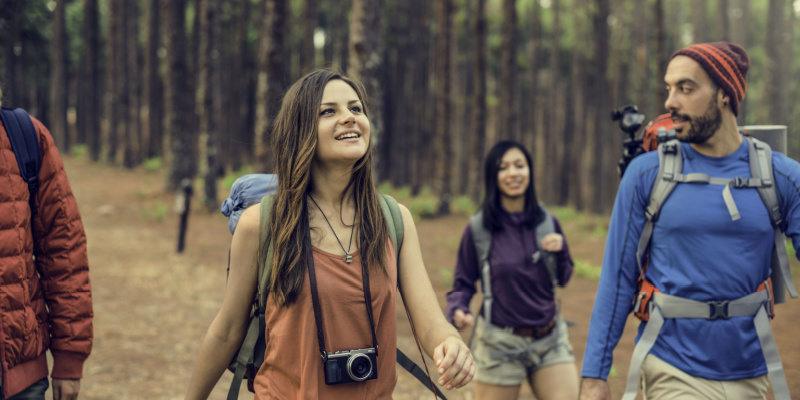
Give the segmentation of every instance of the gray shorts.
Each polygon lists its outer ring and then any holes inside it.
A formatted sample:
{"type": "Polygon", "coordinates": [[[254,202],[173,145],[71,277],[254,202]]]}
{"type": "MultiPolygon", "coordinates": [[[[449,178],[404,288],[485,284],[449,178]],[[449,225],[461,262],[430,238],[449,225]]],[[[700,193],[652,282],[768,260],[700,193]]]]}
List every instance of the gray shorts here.
{"type": "Polygon", "coordinates": [[[555,328],[551,334],[538,340],[528,337],[518,336],[512,333],[510,328],[503,328],[490,324],[486,324],[482,316],[478,316],[475,331],[470,347],[477,366],[474,379],[485,384],[508,386],[519,385],[537,370],[544,367],[561,363],[575,363],[573,350],[569,342],[565,321],[558,314],[555,328]]]}

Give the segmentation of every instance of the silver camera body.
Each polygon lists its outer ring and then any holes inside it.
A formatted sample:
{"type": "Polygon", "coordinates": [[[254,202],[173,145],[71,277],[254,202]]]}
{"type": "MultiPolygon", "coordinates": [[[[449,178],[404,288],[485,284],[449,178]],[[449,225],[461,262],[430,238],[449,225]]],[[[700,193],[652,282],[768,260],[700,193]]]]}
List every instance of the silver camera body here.
{"type": "Polygon", "coordinates": [[[329,385],[356,382],[360,382],[377,378],[377,353],[375,348],[363,348],[365,349],[347,350],[331,353],[327,353],[327,359],[324,365],[325,384],[329,385]]]}

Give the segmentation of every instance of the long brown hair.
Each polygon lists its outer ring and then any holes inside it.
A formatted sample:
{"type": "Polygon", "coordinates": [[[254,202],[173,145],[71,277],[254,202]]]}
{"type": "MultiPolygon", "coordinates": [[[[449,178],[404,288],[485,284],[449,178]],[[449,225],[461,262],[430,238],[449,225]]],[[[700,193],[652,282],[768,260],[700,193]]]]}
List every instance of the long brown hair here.
{"type": "MultiPolygon", "coordinates": [[[[296,300],[306,274],[310,244],[304,239],[309,235],[308,208],[308,197],[312,190],[311,169],[317,146],[319,109],[322,101],[323,90],[328,82],[338,79],[350,85],[357,94],[364,108],[364,113],[368,116],[363,86],[358,82],[328,69],[318,69],[306,75],[290,87],[284,97],[272,133],[272,141],[278,178],[278,185],[270,215],[270,239],[273,246],[273,255],[269,289],[277,306],[288,306],[296,300]]],[[[388,237],[387,227],[378,200],[372,168],[372,145],[370,141],[365,155],[354,164],[350,180],[340,199],[342,206],[348,193],[352,194],[356,210],[354,227],[359,233],[359,251],[361,255],[362,269],[365,273],[370,265],[375,270],[387,273],[385,248],[388,237]]],[[[265,242],[261,244],[262,258],[270,244],[265,242]]]]}

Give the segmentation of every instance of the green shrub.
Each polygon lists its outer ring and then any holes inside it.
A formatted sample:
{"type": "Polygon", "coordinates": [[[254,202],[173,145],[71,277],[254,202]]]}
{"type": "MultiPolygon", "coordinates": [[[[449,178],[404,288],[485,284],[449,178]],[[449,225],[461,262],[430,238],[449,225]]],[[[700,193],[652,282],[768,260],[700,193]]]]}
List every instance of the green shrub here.
{"type": "Polygon", "coordinates": [[[87,154],[88,154],[88,146],[84,144],[78,144],[71,146],[70,151],[71,156],[77,159],[85,159],[87,154]]]}
{"type": "Polygon", "coordinates": [[[453,270],[450,268],[440,267],[437,268],[438,272],[441,282],[442,286],[447,287],[452,287],[453,281],[453,270]]]}
{"type": "Polygon", "coordinates": [[[421,196],[421,195],[411,199],[407,206],[415,221],[418,221],[423,218],[431,218],[436,216],[438,205],[438,200],[432,196],[421,196]]]}
{"type": "Polygon", "coordinates": [[[158,171],[161,167],[163,163],[163,162],[162,158],[158,157],[155,157],[147,159],[142,164],[145,171],[149,172],[153,172],[158,171]]]}
{"type": "Polygon", "coordinates": [[[561,222],[566,222],[576,218],[577,213],[575,209],[571,207],[557,206],[555,207],[548,207],[552,214],[561,222]]]}
{"type": "Polygon", "coordinates": [[[574,272],[576,275],[586,279],[595,281],[599,280],[601,272],[601,268],[592,265],[588,263],[576,260],[574,266],[574,272]]]}
{"type": "Polygon", "coordinates": [[[476,212],[478,208],[478,206],[470,197],[466,196],[458,196],[451,204],[451,210],[453,214],[468,216],[470,216],[476,212]]]}

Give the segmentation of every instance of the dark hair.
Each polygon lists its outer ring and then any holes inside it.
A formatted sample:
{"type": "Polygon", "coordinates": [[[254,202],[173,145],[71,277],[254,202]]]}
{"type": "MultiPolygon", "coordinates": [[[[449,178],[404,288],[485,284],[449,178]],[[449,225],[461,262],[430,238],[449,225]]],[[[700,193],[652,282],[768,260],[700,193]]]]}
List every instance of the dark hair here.
{"type": "MultiPolygon", "coordinates": [[[[319,110],[325,85],[334,80],[341,80],[351,86],[361,100],[365,115],[369,116],[363,87],[359,82],[334,71],[326,69],[318,69],[301,78],[290,87],[283,99],[272,133],[272,147],[281,150],[274,152],[278,178],[278,186],[270,216],[270,237],[273,248],[273,255],[269,289],[277,305],[290,305],[295,301],[300,290],[307,270],[306,254],[310,254],[305,238],[309,234],[308,213],[308,195],[311,191],[311,166],[317,147],[319,110]]],[[[385,249],[388,233],[375,186],[372,165],[373,148],[371,142],[364,156],[354,163],[350,180],[340,199],[341,204],[347,195],[351,195],[357,210],[354,229],[359,233],[359,250],[363,267],[370,265],[387,273],[385,249]]],[[[269,243],[263,242],[260,248],[262,256],[266,253],[269,243]]]]}
{"type": "Polygon", "coordinates": [[[543,212],[539,204],[536,194],[533,176],[533,163],[529,153],[522,144],[512,141],[503,140],[493,146],[486,156],[484,172],[485,188],[484,198],[481,207],[483,214],[483,225],[489,232],[496,232],[502,230],[501,216],[508,211],[503,209],[501,201],[501,194],[498,184],[498,175],[501,162],[507,151],[513,148],[519,149],[523,154],[528,164],[530,172],[529,184],[524,194],[524,210],[525,218],[523,223],[528,226],[534,227],[540,223],[544,216],[543,212]]]}

